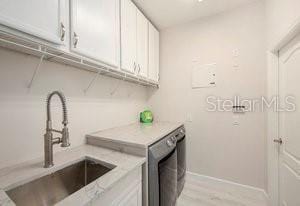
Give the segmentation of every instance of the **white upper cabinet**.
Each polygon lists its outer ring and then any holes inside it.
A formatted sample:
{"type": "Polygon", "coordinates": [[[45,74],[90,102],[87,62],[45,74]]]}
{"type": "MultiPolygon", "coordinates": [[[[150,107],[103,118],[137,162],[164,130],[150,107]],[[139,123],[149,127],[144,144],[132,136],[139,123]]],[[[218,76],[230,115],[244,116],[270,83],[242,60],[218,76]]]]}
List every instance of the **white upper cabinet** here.
{"type": "Polygon", "coordinates": [[[119,67],[119,51],[120,46],[119,19],[119,0],[71,0],[70,11],[71,9],[71,50],[84,56],[100,61],[104,63],[115,67],[119,67]]]}
{"type": "Polygon", "coordinates": [[[148,20],[138,8],[129,0],[121,0],[121,68],[125,70],[135,74],[141,77],[150,79],[153,81],[158,82],[159,78],[159,33],[156,29],[148,20]]]}
{"type": "Polygon", "coordinates": [[[149,24],[149,66],[149,71],[148,75],[149,79],[150,79],[157,82],[159,81],[159,40],[159,33],[155,27],[150,23],[149,24]]]}
{"type": "Polygon", "coordinates": [[[66,34],[65,23],[65,14],[66,16],[65,8],[66,0],[0,0],[0,24],[13,29],[23,32],[55,44],[64,44],[66,34]]]}
{"type": "Polygon", "coordinates": [[[137,67],[136,56],[136,51],[137,43],[136,39],[137,37],[137,12],[136,14],[137,9],[135,5],[130,1],[132,0],[121,0],[121,67],[122,69],[127,71],[133,73],[135,72],[137,67]]]}
{"type": "Polygon", "coordinates": [[[137,74],[140,76],[144,77],[148,77],[148,21],[144,15],[138,9],[137,11],[137,74]]]}
{"type": "MultiPolygon", "coordinates": [[[[159,77],[159,33],[155,28],[131,0],[0,0],[0,31],[7,33],[3,38],[7,38],[11,41],[16,41],[14,34],[23,41],[19,41],[17,47],[21,47],[24,52],[32,49],[36,52],[43,54],[45,49],[54,50],[54,54],[64,53],[61,58],[71,58],[63,60],[72,64],[74,60],[72,56],[76,57],[84,64],[83,60],[90,62],[100,69],[104,67],[107,69],[122,69],[120,72],[125,78],[135,76],[134,81],[148,85],[157,85],[159,77]],[[36,47],[23,49],[28,44],[28,40],[36,47]],[[40,48],[39,52],[34,48],[40,48]]],[[[27,51],[31,54],[33,51],[27,51]]]]}

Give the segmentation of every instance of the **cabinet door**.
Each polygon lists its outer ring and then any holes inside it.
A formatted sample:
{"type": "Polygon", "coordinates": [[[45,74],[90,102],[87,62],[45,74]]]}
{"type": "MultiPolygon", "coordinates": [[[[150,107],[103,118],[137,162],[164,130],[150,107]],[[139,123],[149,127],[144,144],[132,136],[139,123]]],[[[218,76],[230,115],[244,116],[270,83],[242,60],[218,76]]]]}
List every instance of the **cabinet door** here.
{"type": "Polygon", "coordinates": [[[149,79],[158,82],[159,78],[159,33],[155,27],[150,23],[149,24],[149,79]]]}
{"type": "Polygon", "coordinates": [[[8,27],[37,37],[56,44],[63,44],[65,37],[65,8],[66,0],[20,0],[0,0],[0,24],[8,27]]]}
{"type": "Polygon", "coordinates": [[[138,75],[144,77],[148,77],[148,21],[144,15],[138,10],[137,11],[137,68],[138,70],[137,71],[138,75]]]}
{"type": "Polygon", "coordinates": [[[134,73],[137,65],[136,60],[136,33],[137,29],[136,22],[137,24],[136,17],[137,7],[130,1],[132,0],[121,0],[121,68],[132,73],[134,73]]]}
{"type": "Polygon", "coordinates": [[[88,57],[116,67],[118,66],[119,42],[119,5],[118,0],[90,0],[86,1],[82,0],[71,0],[71,31],[72,41],[71,50],[75,52],[88,57]]]}
{"type": "Polygon", "coordinates": [[[120,206],[142,206],[142,200],[141,185],[140,183],[137,187],[133,188],[130,192],[126,193],[126,197],[125,195],[120,202],[115,205],[120,206]]]}

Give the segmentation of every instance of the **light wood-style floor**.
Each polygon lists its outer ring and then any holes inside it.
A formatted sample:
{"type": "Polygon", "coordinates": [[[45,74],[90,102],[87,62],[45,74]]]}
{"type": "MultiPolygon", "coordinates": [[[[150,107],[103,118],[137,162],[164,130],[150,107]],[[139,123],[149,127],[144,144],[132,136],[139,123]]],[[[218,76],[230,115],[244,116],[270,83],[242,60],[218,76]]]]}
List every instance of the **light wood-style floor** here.
{"type": "Polygon", "coordinates": [[[213,186],[208,184],[190,180],[186,182],[185,187],[180,197],[177,202],[177,206],[268,206],[262,198],[254,198],[249,195],[245,194],[241,194],[233,192],[224,191],[220,188],[213,187],[213,186]]]}

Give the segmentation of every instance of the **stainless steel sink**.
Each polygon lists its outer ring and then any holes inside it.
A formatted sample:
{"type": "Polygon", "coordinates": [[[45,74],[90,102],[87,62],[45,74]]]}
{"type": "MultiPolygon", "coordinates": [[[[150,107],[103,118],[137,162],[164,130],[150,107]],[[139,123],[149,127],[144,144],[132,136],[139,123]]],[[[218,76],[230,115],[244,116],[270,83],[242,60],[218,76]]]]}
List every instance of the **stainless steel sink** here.
{"type": "Polygon", "coordinates": [[[86,159],[86,160],[80,162],[60,170],[52,174],[45,176],[41,178],[7,191],[8,196],[14,201],[17,206],[48,206],[53,205],[57,203],[73,193],[79,190],[87,185],[105,174],[115,167],[111,165],[105,166],[102,164],[95,161],[90,160],[86,159]]]}

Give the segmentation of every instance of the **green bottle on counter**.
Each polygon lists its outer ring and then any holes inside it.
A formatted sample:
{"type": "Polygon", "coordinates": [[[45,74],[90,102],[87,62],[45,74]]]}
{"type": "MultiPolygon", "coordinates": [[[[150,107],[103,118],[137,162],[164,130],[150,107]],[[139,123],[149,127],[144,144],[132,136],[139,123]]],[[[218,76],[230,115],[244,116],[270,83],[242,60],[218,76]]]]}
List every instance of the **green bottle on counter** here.
{"type": "Polygon", "coordinates": [[[145,111],[140,113],[140,122],[143,123],[152,123],[153,121],[153,115],[151,111],[149,110],[145,110],[145,111]]]}

